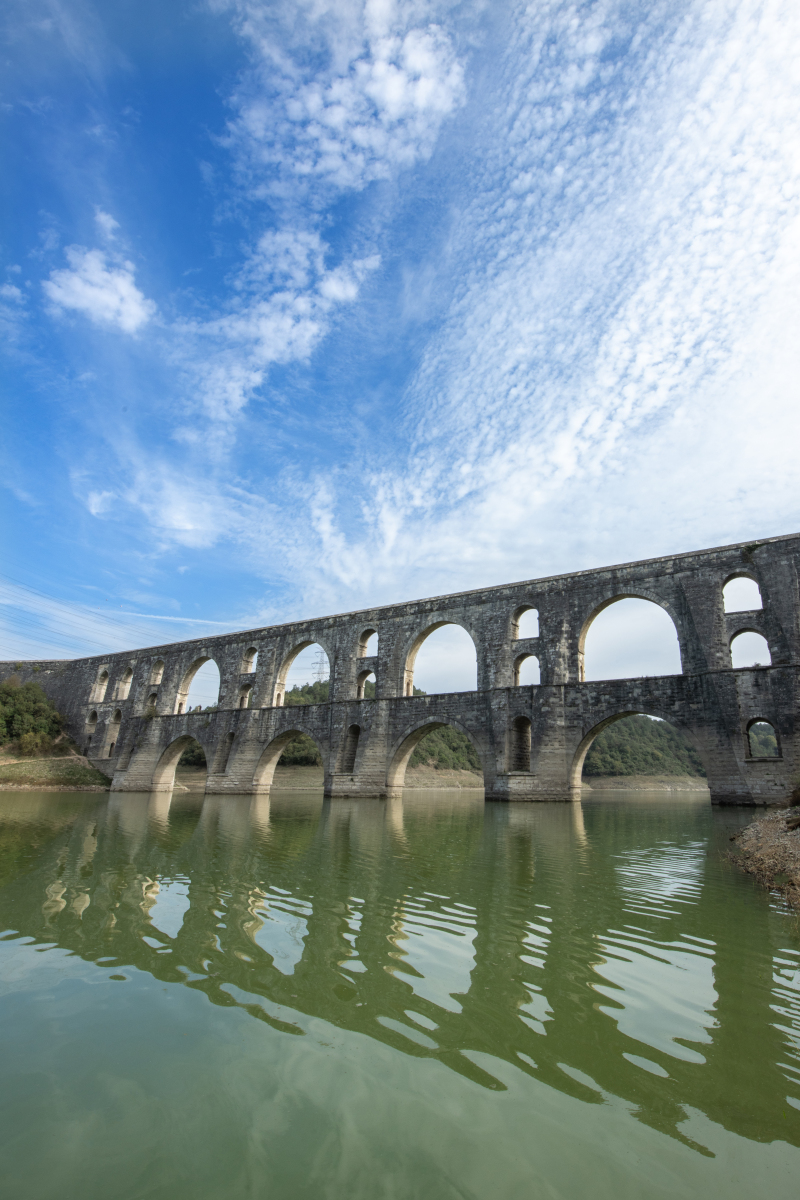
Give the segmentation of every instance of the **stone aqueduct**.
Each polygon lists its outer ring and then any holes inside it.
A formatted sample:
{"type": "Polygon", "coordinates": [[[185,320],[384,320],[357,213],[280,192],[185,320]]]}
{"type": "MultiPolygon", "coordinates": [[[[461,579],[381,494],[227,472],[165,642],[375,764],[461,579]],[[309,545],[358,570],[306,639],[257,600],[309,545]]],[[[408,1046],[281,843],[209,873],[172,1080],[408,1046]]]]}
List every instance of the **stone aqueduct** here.
{"type": "Polygon", "coordinates": [[[207,793],[268,793],[282,748],[300,731],[315,740],[323,760],[327,796],[388,797],[402,788],[406,765],[417,742],[432,729],[450,724],[469,736],[482,760],[487,798],[512,801],[565,801],[577,795],[585,752],[599,731],[618,718],[639,712],[664,719],[687,735],[704,763],[713,804],[763,804],[787,798],[799,781],[800,751],[796,731],[800,653],[798,578],[800,534],[741,544],[134,651],[84,659],[0,664],[0,676],[37,680],[67,718],[68,729],[96,765],[113,772],[112,791],[170,791],[177,761],[191,738],[203,745],[208,763],[207,793]],[[679,636],[682,674],[592,682],[583,681],[583,648],[588,628],[599,612],[615,601],[630,596],[653,601],[669,612],[679,636]],[[471,635],[477,650],[477,691],[416,697],[411,694],[415,656],[426,636],[444,624],[459,624],[471,635]],[[330,662],[330,700],[324,704],[282,707],[287,668],[303,647],[320,643],[330,662]],[[183,712],[192,676],[210,658],[217,663],[222,679],[216,710],[183,712]],[[758,631],[769,644],[771,665],[733,669],[730,642],[740,631],[758,631]],[[758,583],[764,607],[750,612],[724,613],[722,592],[726,582],[741,575],[758,583]],[[777,733],[778,757],[753,758],[747,731],[755,721],[768,721],[777,733]],[[517,686],[519,663],[532,654],[540,660],[540,685],[517,686]],[[539,637],[519,639],[517,625],[523,611],[539,610],[539,637]],[[363,680],[374,672],[376,698],[363,699],[363,680]],[[378,634],[378,654],[365,657],[367,640],[378,634]]]}

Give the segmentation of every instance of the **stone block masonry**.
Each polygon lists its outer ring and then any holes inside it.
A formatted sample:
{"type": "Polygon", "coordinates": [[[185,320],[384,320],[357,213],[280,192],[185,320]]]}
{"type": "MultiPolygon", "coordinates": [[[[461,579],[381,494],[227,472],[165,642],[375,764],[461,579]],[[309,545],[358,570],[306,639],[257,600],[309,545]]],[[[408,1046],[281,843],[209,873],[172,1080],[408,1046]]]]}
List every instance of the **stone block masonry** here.
{"type": "Polygon", "coordinates": [[[0,679],[37,680],[66,718],[69,731],[97,767],[112,772],[114,791],[170,790],[181,751],[195,738],[207,753],[209,793],[268,793],[283,746],[298,732],[309,734],[321,752],[327,796],[389,797],[402,789],[406,766],[416,743],[430,730],[450,724],[469,736],[482,760],[487,798],[510,801],[568,801],[577,794],[584,756],[594,737],[612,721],[637,712],[664,719],[683,732],[696,748],[705,767],[713,803],[759,805],[788,799],[800,776],[797,741],[800,535],[791,535],[258,629],[85,659],[0,664],[0,679]],[[616,600],[632,596],[655,602],[669,613],[677,630],[683,670],[680,675],[594,682],[583,681],[583,651],[587,631],[597,614],[616,600]],[[477,646],[477,691],[413,697],[413,668],[418,649],[433,630],[450,623],[465,627],[477,646]],[[287,670],[298,653],[313,642],[323,646],[331,666],[329,702],[303,707],[283,707],[287,670]],[[192,676],[210,658],[218,664],[222,682],[216,711],[184,712],[192,676]],[[730,642],[742,630],[761,632],[770,647],[771,665],[745,669],[732,668],[730,642]],[[746,613],[724,613],[723,588],[730,579],[743,576],[759,584],[764,608],[746,613]],[[755,721],[768,721],[777,733],[778,757],[752,757],[747,729],[755,721]],[[540,685],[516,686],[520,662],[530,654],[540,661],[540,685]],[[539,637],[519,639],[517,625],[523,611],[539,611],[539,637]],[[369,670],[376,678],[376,698],[363,699],[363,680],[369,670]],[[370,634],[378,633],[377,653],[364,657],[370,634]]]}

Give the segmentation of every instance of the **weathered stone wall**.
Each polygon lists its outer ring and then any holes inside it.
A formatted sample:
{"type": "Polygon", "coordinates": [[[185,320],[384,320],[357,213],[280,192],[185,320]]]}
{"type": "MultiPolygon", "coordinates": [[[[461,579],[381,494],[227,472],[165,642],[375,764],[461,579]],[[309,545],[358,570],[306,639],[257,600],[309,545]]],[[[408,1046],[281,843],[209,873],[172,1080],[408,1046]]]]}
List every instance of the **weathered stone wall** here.
{"type": "Polygon", "coordinates": [[[452,724],[470,736],[482,759],[487,797],[514,800],[563,800],[574,795],[586,750],[597,733],[615,718],[637,712],[664,718],[683,731],[701,754],[714,803],[760,804],[788,797],[800,771],[795,723],[798,706],[798,571],[800,534],[514,584],[227,635],[66,662],[0,663],[0,678],[37,679],[68,720],[69,730],[97,765],[114,771],[113,790],[169,789],[176,762],[189,737],[203,744],[209,765],[208,792],[267,791],[283,746],[294,731],[309,733],[321,750],[327,794],[388,796],[402,786],[405,765],[416,741],[437,724],[452,724]],[[587,629],[600,610],[624,597],[641,597],[661,605],[672,617],[678,634],[683,672],[677,676],[583,683],[583,650],[587,629]],[[477,650],[478,684],[476,692],[418,697],[410,695],[416,651],[428,633],[445,623],[459,624],[471,634],[477,650]],[[294,656],[310,643],[321,644],[332,668],[328,704],[283,708],[286,672],[294,656]],[[217,662],[222,680],[217,711],[183,712],[192,674],[208,658],[217,662]],[[769,643],[772,666],[735,671],[731,665],[730,640],[743,629],[761,632],[769,643]],[[722,591],[726,581],[744,575],[759,583],[764,609],[747,613],[724,613],[722,591]],[[772,760],[751,758],[746,727],[755,719],[768,720],[777,731],[781,756],[772,760]],[[516,663],[527,653],[540,659],[541,685],[514,687],[516,663]],[[515,623],[525,607],[539,610],[539,637],[518,640],[515,623]],[[376,699],[357,700],[359,681],[367,669],[376,672],[376,699]],[[363,658],[366,635],[378,632],[378,654],[363,658]]]}

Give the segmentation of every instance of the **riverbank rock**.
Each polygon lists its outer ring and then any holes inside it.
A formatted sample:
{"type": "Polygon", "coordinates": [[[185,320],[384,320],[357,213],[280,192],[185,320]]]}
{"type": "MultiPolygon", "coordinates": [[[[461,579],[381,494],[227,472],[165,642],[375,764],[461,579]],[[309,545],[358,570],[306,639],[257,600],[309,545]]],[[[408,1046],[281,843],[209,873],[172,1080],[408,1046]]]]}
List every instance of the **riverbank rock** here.
{"type": "Polygon", "coordinates": [[[792,906],[800,910],[800,806],[788,809],[782,809],[760,818],[746,827],[733,837],[734,848],[726,857],[752,875],[767,888],[781,891],[792,906]]]}

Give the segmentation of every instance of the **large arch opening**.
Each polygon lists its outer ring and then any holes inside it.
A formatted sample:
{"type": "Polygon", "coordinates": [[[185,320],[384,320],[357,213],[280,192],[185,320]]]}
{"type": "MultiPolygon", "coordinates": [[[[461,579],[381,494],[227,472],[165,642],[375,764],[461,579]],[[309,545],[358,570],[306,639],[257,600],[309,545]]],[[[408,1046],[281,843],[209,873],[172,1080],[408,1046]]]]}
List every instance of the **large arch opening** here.
{"type": "Polygon", "coordinates": [[[636,711],[618,713],[600,722],[583,738],[574,757],[570,777],[571,787],[579,787],[584,784],[599,786],[613,786],[608,781],[620,779],[667,777],[676,781],[676,790],[680,790],[679,780],[684,780],[687,788],[700,788],[707,774],[699,751],[687,735],[667,721],[636,711]]]}
{"type": "Polygon", "coordinates": [[[271,789],[290,788],[294,790],[314,790],[324,785],[324,770],[322,752],[315,740],[302,730],[294,729],[279,734],[263,751],[255,770],[253,784],[255,791],[267,792],[271,789]]]}
{"type": "Polygon", "coordinates": [[[440,622],[431,625],[421,632],[415,640],[406,658],[403,682],[403,696],[415,695],[415,689],[423,694],[439,694],[457,692],[474,691],[477,687],[477,657],[475,645],[469,633],[462,626],[449,622],[440,622]]]}
{"type": "Polygon", "coordinates": [[[201,709],[212,708],[218,706],[220,686],[220,671],[214,660],[207,656],[201,656],[194,661],[185,673],[176,697],[175,712],[180,713],[201,709]]]}
{"type": "Polygon", "coordinates": [[[583,681],[630,678],[682,674],[682,666],[678,635],[672,618],[663,607],[647,599],[636,597],[616,597],[597,608],[584,626],[579,643],[579,678],[583,681]]]}
{"type": "Polygon", "coordinates": [[[154,770],[151,790],[162,791],[172,790],[176,783],[197,790],[205,787],[207,768],[205,752],[197,740],[188,735],[184,735],[172,742],[163,752],[154,770]],[[180,778],[175,777],[180,764],[180,778]]]}
{"type": "Polygon", "coordinates": [[[478,788],[483,787],[483,767],[479,751],[466,731],[453,724],[443,722],[429,721],[408,733],[396,748],[391,758],[387,774],[387,789],[394,791],[407,787],[467,786],[478,788]]]}
{"type": "Polygon", "coordinates": [[[275,706],[291,706],[324,703],[329,699],[330,675],[330,663],[328,655],[324,648],[317,642],[304,641],[298,644],[285,658],[281,666],[276,683],[274,701],[275,706]]]}
{"type": "Polygon", "coordinates": [[[727,581],[723,588],[723,603],[725,613],[730,613],[759,610],[763,608],[763,603],[759,586],[755,579],[749,576],[739,575],[733,577],[727,581]]]}
{"type": "Polygon", "coordinates": [[[731,665],[736,669],[771,665],[771,656],[769,646],[765,638],[759,632],[748,630],[743,630],[734,635],[730,643],[731,665]]]}

